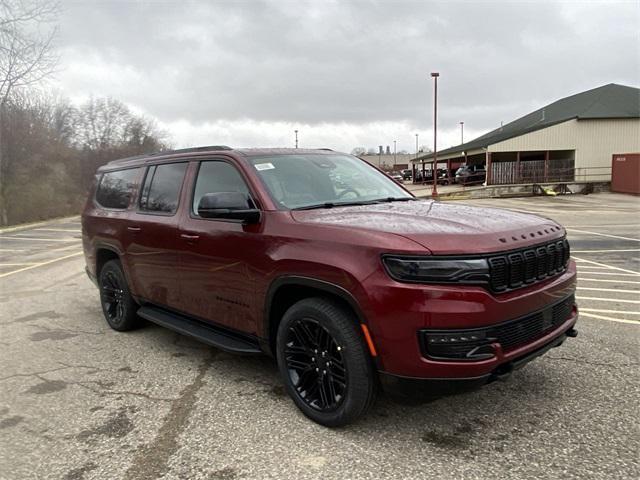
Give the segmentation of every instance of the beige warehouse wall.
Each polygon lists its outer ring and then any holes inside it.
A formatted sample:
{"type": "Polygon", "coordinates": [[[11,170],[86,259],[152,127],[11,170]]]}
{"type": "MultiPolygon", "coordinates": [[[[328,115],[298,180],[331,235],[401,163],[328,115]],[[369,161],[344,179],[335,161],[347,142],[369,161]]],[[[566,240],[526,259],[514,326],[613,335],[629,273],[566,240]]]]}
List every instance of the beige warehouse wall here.
{"type": "Polygon", "coordinates": [[[523,151],[542,150],[559,150],[576,149],[578,142],[578,120],[570,120],[565,122],[540,130],[506,140],[489,146],[488,151],[493,152],[523,151]]]}
{"type": "Polygon", "coordinates": [[[578,120],[574,119],[537,131],[517,137],[489,146],[489,151],[494,152],[544,150],[560,150],[575,149],[576,180],[606,180],[610,179],[611,158],[614,153],[623,153],[640,152],[640,119],[622,119],[578,120]]]}
{"type": "Polygon", "coordinates": [[[610,179],[610,168],[592,169],[592,167],[611,167],[613,153],[633,153],[640,152],[640,119],[613,119],[611,120],[582,120],[578,122],[578,145],[575,164],[577,177],[590,171],[594,173],[603,172],[596,177],[588,176],[590,180],[610,179]]]}

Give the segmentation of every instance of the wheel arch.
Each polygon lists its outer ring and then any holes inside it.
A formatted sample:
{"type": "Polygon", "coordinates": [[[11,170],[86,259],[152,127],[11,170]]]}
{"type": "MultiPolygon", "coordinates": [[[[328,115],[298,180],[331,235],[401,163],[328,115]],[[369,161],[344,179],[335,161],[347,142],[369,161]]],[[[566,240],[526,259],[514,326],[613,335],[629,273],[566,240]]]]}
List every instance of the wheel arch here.
{"type": "Polygon", "coordinates": [[[265,340],[263,348],[268,350],[269,354],[274,355],[277,330],[279,323],[287,309],[295,303],[300,300],[314,296],[322,296],[335,299],[353,313],[359,322],[366,324],[366,319],[356,299],[349,291],[338,285],[322,280],[301,276],[293,276],[287,275],[275,279],[270,285],[266,296],[263,317],[263,336],[265,340]]]}
{"type": "Polygon", "coordinates": [[[105,245],[97,245],[95,252],[95,267],[96,277],[99,277],[100,272],[102,268],[108,261],[113,260],[121,260],[121,255],[119,251],[115,248],[111,246],[105,245]]]}

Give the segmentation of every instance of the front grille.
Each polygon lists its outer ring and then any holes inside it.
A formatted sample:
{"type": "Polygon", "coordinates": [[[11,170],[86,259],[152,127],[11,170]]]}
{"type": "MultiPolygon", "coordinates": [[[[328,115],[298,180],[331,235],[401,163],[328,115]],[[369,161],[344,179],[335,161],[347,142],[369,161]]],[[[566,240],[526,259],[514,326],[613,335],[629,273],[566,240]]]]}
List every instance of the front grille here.
{"type": "Polygon", "coordinates": [[[488,261],[490,269],[490,288],[496,292],[503,292],[534,283],[557,275],[565,271],[570,257],[570,248],[567,240],[563,239],[540,246],[495,256],[489,257],[488,261]]]}
{"type": "Polygon", "coordinates": [[[492,350],[488,347],[493,343],[499,343],[505,352],[536,340],[559,326],[570,317],[575,300],[574,294],[563,300],[534,313],[496,325],[477,329],[421,330],[419,336],[423,355],[433,358],[440,359],[475,360],[481,358],[476,355],[485,354],[492,350]]]}

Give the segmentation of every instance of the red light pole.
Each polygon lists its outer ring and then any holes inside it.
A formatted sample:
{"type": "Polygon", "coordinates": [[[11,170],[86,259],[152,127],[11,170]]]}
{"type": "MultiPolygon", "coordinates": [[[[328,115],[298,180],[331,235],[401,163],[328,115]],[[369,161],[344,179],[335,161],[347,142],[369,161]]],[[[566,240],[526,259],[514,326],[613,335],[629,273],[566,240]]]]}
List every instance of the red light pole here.
{"type": "Polygon", "coordinates": [[[437,187],[437,81],[439,76],[439,72],[432,72],[430,76],[434,78],[434,137],[433,160],[433,167],[432,171],[433,181],[432,197],[435,198],[438,196],[437,187]]]}

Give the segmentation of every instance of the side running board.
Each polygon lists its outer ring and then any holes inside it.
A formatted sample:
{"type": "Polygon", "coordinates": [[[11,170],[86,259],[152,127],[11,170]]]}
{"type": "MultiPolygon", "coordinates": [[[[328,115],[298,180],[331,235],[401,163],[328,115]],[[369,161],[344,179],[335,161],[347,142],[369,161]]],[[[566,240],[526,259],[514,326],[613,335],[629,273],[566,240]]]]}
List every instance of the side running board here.
{"type": "Polygon", "coordinates": [[[257,343],[245,338],[209,324],[151,306],[143,306],[137,312],[140,317],[164,327],[185,335],[193,337],[204,343],[228,352],[239,354],[245,354],[250,355],[263,353],[259,348],[257,343]]]}

